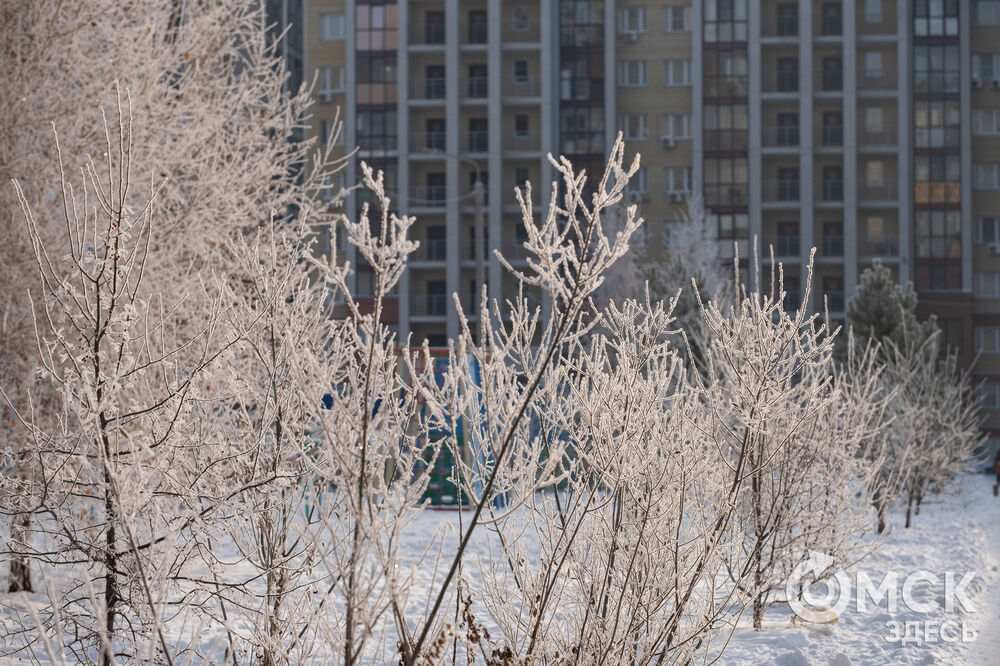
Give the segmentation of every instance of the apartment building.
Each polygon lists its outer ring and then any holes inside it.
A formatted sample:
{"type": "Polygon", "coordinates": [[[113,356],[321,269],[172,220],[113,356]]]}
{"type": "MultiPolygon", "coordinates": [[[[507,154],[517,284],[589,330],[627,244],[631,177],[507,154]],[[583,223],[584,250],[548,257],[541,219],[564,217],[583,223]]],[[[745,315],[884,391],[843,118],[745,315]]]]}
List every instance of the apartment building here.
{"type": "MultiPolygon", "coordinates": [[[[523,234],[513,188],[525,180],[545,185],[553,178],[545,153],[564,154],[590,173],[599,172],[616,131],[623,131],[629,150],[643,153],[642,170],[629,187],[628,200],[639,204],[648,226],[640,245],[657,252],[690,193],[701,197],[724,256],[750,258],[754,238],[768,272],[770,246],[783,266],[790,308],[802,296],[810,250],[817,248],[810,306],[840,322],[862,271],[878,259],[918,288],[922,315],[936,313],[947,343],[958,349],[984,385],[987,406],[1000,435],[1000,0],[306,0],[306,71],[322,80],[314,131],[322,136],[339,105],[346,123],[345,146],[359,146],[358,157],[383,170],[399,212],[419,217],[413,234],[422,245],[398,289],[398,309],[391,312],[400,332],[441,345],[458,333],[452,293],[471,306],[481,282],[497,297],[514,289],[491,250],[521,261],[523,234]]],[[[370,288],[363,265],[357,275],[359,294],[370,288]]],[[[356,160],[346,179],[357,179],[356,160]]]]}

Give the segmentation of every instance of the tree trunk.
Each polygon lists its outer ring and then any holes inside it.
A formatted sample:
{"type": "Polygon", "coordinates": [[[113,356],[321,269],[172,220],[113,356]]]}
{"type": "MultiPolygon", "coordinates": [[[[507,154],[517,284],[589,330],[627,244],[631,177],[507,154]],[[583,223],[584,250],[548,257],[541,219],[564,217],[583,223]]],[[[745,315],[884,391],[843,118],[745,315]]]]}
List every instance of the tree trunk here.
{"type": "Polygon", "coordinates": [[[8,592],[33,592],[30,571],[30,561],[24,553],[27,551],[28,533],[30,526],[30,515],[26,513],[16,517],[12,525],[11,534],[12,549],[16,553],[10,561],[8,592]]]}
{"type": "Polygon", "coordinates": [[[911,528],[911,523],[912,511],[914,503],[914,496],[912,491],[908,493],[907,500],[907,505],[905,523],[905,528],[911,528]]]}
{"type": "Polygon", "coordinates": [[[885,530],[886,526],[885,519],[885,508],[880,505],[877,509],[878,524],[877,529],[877,533],[882,534],[885,530]]]}

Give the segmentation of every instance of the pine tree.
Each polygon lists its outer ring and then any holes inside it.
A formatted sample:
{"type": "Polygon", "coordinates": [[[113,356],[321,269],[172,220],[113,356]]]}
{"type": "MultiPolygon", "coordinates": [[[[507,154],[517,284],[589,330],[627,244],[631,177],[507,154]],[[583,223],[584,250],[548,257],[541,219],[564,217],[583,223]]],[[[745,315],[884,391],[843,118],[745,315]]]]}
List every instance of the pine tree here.
{"type": "Polygon", "coordinates": [[[936,318],[932,315],[927,321],[919,321],[915,313],[918,299],[911,282],[899,286],[893,279],[890,269],[882,264],[879,260],[875,260],[874,265],[863,272],[856,296],[848,305],[848,317],[857,341],[864,346],[870,340],[884,345],[888,341],[901,348],[921,348],[926,340],[937,332],[936,318]]]}

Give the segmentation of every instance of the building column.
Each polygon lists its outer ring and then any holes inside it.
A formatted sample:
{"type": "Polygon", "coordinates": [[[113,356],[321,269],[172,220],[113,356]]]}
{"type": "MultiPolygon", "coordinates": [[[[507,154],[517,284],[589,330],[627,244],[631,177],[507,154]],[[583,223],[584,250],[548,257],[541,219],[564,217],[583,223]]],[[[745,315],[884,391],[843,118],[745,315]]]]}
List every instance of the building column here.
{"type": "Polygon", "coordinates": [[[898,184],[899,270],[899,280],[900,284],[913,280],[913,228],[912,224],[914,204],[913,169],[914,160],[912,135],[913,125],[913,91],[911,85],[912,57],[912,23],[911,2],[899,2],[897,7],[897,85],[899,93],[897,97],[898,184]]]}
{"type": "Polygon", "coordinates": [[[753,262],[761,260],[760,250],[762,239],[762,116],[761,77],[762,49],[759,37],[761,33],[761,19],[759,11],[748,11],[747,65],[748,73],[748,141],[747,154],[749,207],[748,211],[749,233],[748,246],[749,256],[748,277],[749,287],[755,291],[762,286],[756,283],[756,272],[753,262]]]}
{"type": "MultiPolygon", "coordinates": [[[[404,216],[409,213],[410,175],[409,159],[410,121],[408,101],[410,80],[408,56],[409,32],[409,3],[401,1],[398,6],[397,51],[397,145],[398,150],[396,207],[400,215],[404,216]]],[[[409,321],[411,297],[410,270],[408,266],[400,279],[398,287],[398,313],[399,319],[397,340],[399,344],[404,344],[410,331],[409,321]]]]}
{"type": "MultiPolygon", "coordinates": [[[[347,0],[345,14],[345,61],[346,79],[344,124],[345,144],[349,151],[358,145],[356,128],[357,124],[357,103],[356,24],[356,0],[347,0]]],[[[354,296],[358,296],[358,270],[360,255],[355,247],[344,243],[346,257],[354,268],[347,278],[349,288],[354,296]]],[[[355,154],[348,162],[346,168],[346,178],[349,186],[358,182],[358,158],[355,154]]],[[[352,218],[357,214],[357,196],[351,191],[345,202],[345,209],[352,218]]]]}
{"type": "Polygon", "coordinates": [[[857,195],[858,179],[862,174],[858,171],[857,140],[857,73],[858,69],[856,50],[856,13],[855,0],[843,0],[843,66],[844,70],[843,87],[844,92],[843,113],[844,124],[843,131],[844,213],[843,223],[844,245],[844,255],[843,259],[845,308],[847,302],[854,298],[857,287],[858,271],[858,199],[857,195]]]}
{"type": "MultiPolygon", "coordinates": [[[[691,39],[692,49],[691,66],[692,88],[692,113],[691,128],[693,140],[692,151],[692,193],[703,200],[703,161],[704,157],[703,120],[704,115],[703,84],[703,17],[702,8],[703,2],[692,2],[691,13],[691,39]]],[[[748,68],[749,75],[754,76],[753,72],[748,68]]]]}
{"type": "Polygon", "coordinates": [[[446,292],[448,296],[446,310],[447,314],[446,333],[449,340],[457,340],[459,330],[457,310],[453,302],[453,295],[459,291],[461,230],[460,219],[460,161],[458,157],[461,150],[460,134],[461,130],[460,104],[461,78],[460,67],[459,0],[445,0],[446,20],[445,34],[446,70],[446,117],[448,121],[446,129],[446,238],[446,292]]]}
{"type": "MultiPolygon", "coordinates": [[[[604,75],[605,96],[604,100],[605,130],[605,158],[609,155],[617,134],[616,109],[617,72],[616,59],[616,4],[614,0],[605,0],[604,7],[604,75]]],[[[589,174],[589,178],[600,177],[599,174],[589,174]]]]}
{"type": "MultiPolygon", "coordinates": [[[[973,288],[973,229],[975,222],[972,217],[972,198],[971,121],[960,123],[961,197],[962,242],[962,291],[971,292],[973,288]]],[[[969,0],[960,0],[959,5],[960,99],[960,111],[962,120],[968,120],[972,118],[971,101],[971,42],[970,27],[972,23],[971,11],[972,7],[969,0]]],[[[972,341],[971,331],[965,331],[966,340],[972,341]]]]}
{"type": "MultiPolygon", "coordinates": [[[[813,98],[814,92],[813,69],[813,17],[811,0],[800,0],[799,5],[799,131],[800,147],[798,152],[799,162],[799,190],[800,203],[799,207],[800,241],[800,272],[807,269],[811,251],[815,243],[814,220],[814,186],[815,172],[813,154],[815,143],[813,125],[813,98]]],[[[815,297],[819,289],[814,271],[807,307],[809,312],[822,307],[822,302],[815,297]]],[[[806,279],[806,273],[801,272],[800,281],[806,279]]]]}
{"type": "MultiPolygon", "coordinates": [[[[503,126],[502,83],[512,75],[503,70],[502,45],[502,31],[503,23],[502,0],[488,0],[488,49],[489,151],[487,188],[491,195],[488,204],[487,226],[489,243],[486,247],[486,280],[490,298],[499,298],[501,293],[501,267],[494,253],[494,249],[502,249],[503,235],[503,202],[512,194],[503,188],[503,138],[513,130],[503,126]]],[[[478,300],[469,306],[478,313],[478,300]]],[[[477,299],[483,285],[477,284],[477,299]]]]}

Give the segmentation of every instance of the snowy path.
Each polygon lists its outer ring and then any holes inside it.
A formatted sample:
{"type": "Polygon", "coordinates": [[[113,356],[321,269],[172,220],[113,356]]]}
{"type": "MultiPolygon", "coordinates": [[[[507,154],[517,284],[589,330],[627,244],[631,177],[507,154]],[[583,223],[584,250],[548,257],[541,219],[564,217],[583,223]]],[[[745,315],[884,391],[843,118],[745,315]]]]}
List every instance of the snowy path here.
{"type": "MultiPolygon", "coordinates": [[[[774,664],[778,666],[857,666],[861,664],[940,664],[955,665],[968,664],[996,666],[1000,663],[1000,499],[992,496],[993,475],[977,474],[963,477],[942,494],[928,498],[912,529],[902,529],[902,516],[893,515],[894,530],[880,549],[848,573],[862,570],[876,583],[886,572],[895,571],[901,581],[920,569],[944,577],[945,572],[973,572],[977,574],[967,591],[975,613],[935,611],[919,613],[900,606],[896,613],[889,613],[885,601],[861,614],[853,601],[835,624],[791,626],[788,608],[770,610],[764,631],[755,632],[748,627],[738,629],[717,664],[774,664]],[[931,641],[905,644],[888,640],[891,621],[911,622],[930,629],[931,641]],[[974,641],[943,642],[933,628],[946,621],[961,622],[978,634],[974,641]]],[[[915,596],[930,601],[942,601],[942,587],[917,586],[915,596]]]]}

